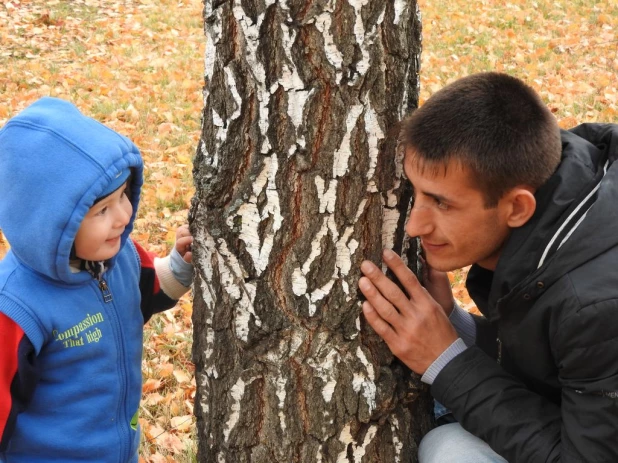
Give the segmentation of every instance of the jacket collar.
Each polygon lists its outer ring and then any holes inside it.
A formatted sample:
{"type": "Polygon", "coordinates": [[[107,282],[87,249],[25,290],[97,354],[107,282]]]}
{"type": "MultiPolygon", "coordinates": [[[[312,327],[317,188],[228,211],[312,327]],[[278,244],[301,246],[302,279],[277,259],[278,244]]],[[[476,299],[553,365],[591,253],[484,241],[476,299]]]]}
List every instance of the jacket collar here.
{"type": "MultiPolygon", "coordinates": [[[[611,170],[611,163],[618,154],[618,126],[596,125],[587,124],[561,133],[563,150],[561,163],[554,174],[536,193],[537,210],[528,223],[512,232],[503,250],[495,271],[490,279],[478,265],[471,268],[467,282],[471,296],[476,295],[485,307],[478,307],[491,321],[499,319],[509,302],[541,280],[546,287],[566,273],[618,241],[618,239],[590,240],[583,241],[578,236],[592,233],[599,225],[599,209],[603,210],[603,204],[599,205],[599,198],[613,195],[606,186],[618,183],[607,180],[617,176],[616,169],[611,170]]],[[[536,292],[527,292],[520,305],[524,306],[533,304],[536,292]]],[[[615,204],[618,199],[616,194],[611,200],[615,204]]]]}

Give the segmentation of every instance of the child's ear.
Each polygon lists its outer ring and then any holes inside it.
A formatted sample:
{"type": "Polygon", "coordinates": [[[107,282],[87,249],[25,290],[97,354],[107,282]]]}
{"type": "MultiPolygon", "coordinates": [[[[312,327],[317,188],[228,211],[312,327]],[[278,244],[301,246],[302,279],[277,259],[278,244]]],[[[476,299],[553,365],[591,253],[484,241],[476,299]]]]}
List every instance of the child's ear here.
{"type": "Polygon", "coordinates": [[[508,192],[503,199],[506,199],[507,209],[506,207],[507,217],[506,223],[511,228],[515,228],[523,226],[532,216],[536,209],[536,200],[534,196],[534,191],[531,187],[525,186],[518,186],[508,192]]]}

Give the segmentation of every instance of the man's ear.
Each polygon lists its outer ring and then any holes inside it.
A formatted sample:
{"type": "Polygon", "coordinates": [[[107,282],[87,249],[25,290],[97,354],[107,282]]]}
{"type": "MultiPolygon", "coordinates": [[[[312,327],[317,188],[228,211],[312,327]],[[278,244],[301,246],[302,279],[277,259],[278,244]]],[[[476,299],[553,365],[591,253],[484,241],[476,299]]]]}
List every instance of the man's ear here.
{"type": "Polygon", "coordinates": [[[532,216],[536,209],[536,200],[534,196],[534,191],[531,187],[525,186],[517,186],[508,192],[503,199],[506,200],[506,208],[505,210],[507,214],[506,221],[507,225],[511,228],[515,228],[523,226],[532,216]]]}

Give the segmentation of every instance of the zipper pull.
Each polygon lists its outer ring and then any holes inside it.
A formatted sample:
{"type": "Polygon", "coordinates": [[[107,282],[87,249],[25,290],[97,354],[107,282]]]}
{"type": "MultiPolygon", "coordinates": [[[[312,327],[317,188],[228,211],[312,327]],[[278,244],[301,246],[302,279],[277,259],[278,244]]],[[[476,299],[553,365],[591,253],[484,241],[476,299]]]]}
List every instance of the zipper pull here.
{"type": "Polygon", "coordinates": [[[103,278],[99,278],[99,289],[101,290],[103,297],[104,302],[107,303],[111,302],[113,299],[111,292],[106,282],[103,278]]]}

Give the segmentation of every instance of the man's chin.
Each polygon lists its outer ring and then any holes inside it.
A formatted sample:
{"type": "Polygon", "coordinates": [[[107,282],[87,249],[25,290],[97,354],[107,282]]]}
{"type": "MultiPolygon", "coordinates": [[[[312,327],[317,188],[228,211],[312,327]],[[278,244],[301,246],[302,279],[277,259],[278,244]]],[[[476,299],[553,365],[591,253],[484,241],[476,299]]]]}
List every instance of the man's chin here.
{"type": "Polygon", "coordinates": [[[437,259],[432,259],[431,256],[425,255],[425,260],[430,268],[436,271],[443,272],[448,272],[452,271],[457,270],[464,266],[459,266],[452,263],[447,262],[437,259]]]}

